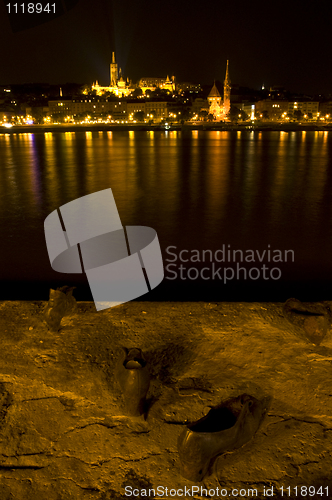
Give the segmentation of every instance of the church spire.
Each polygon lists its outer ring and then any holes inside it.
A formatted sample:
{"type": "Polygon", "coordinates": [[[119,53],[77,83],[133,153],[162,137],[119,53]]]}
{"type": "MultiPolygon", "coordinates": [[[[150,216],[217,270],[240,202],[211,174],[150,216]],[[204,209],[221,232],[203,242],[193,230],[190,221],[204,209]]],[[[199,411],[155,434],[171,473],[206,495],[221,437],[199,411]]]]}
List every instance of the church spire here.
{"type": "Polygon", "coordinates": [[[231,89],[231,82],[229,76],[229,60],[227,60],[226,71],[226,73],[224,83],[224,92],[223,109],[224,115],[227,120],[228,116],[228,115],[230,111],[230,107],[231,89]]]}
{"type": "Polygon", "coordinates": [[[231,81],[230,83],[229,72],[229,60],[227,60],[226,71],[225,79],[224,81],[224,85],[226,85],[230,86],[231,81]]]}
{"type": "Polygon", "coordinates": [[[118,66],[116,62],[115,61],[115,52],[112,52],[112,61],[110,65],[110,86],[112,87],[116,86],[118,79],[118,66]]]}

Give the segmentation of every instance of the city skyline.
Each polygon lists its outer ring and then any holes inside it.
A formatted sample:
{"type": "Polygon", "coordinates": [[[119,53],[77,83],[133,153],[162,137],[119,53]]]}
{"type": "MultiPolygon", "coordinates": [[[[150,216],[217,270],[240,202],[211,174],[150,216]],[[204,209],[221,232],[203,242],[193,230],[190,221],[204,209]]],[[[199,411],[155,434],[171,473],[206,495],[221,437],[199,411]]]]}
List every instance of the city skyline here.
{"type": "Polygon", "coordinates": [[[196,2],[170,2],[163,8],[145,0],[124,6],[117,0],[100,0],[94,4],[93,9],[87,0],[80,0],[74,8],[59,18],[34,28],[12,34],[4,3],[2,3],[0,40],[7,49],[2,55],[1,84],[43,82],[53,84],[64,82],[72,82],[90,84],[97,79],[103,86],[108,84],[111,53],[116,51],[118,63],[124,74],[136,81],[145,76],[157,77],[175,74],[178,81],[192,81],[196,83],[209,84],[215,80],[224,81],[224,60],[232,60],[232,82],[256,89],[265,86],[281,85],[290,90],[310,94],[323,94],[328,95],[332,93],[332,70],[329,64],[329,23],[332,13],[331,3],[323,0],[306,8],[296,0],[289,3],[282,1],[277,6],[258,0],[250,3],[242,2],[232,5],[210,0],[203,7],[196,2]]]}

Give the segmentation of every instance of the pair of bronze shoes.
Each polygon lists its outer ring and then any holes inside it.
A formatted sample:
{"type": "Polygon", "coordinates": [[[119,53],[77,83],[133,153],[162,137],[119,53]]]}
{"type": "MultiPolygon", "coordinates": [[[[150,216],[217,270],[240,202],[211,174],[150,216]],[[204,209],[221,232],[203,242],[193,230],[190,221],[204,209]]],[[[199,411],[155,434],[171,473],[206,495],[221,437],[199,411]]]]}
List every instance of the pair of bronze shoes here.
{"type": "Polygon", "coordinates": [[[185,478],[195,482],[203,479],[208,470],[210,462],[218,455],[241,447],[253,437],[259,426],[266,411],[267,405],[267,400],[260,401],[254,397],[244,393],[243,395],[229,399],[223,403],[211,409],[206,416],[195,422],[188,425],[181,433],[178,439],[178,450],[181,463],[181,475],[185,478]]]}
{"type": "MultiPolygon", "coordinates": [[[[267,400],[260,401],[254,397],[246,394],[229,399],[209,411],[207,415],[195,422],[187,425],[181,433],[178,439],[178,450],[181,463],[181,473],[183,477],[192,481],[201,481],[204,477],[212,460],[218,455],[241,447],[253,437],[257,430],[267,409],[267,400]]],[[[150,378],[147,363],[140,348],[123,349],[116,370],[116,376],[121,388],[127,414],[131,416],[141,416],[145,411],[145,399],[149,388],[150,378]]]]}

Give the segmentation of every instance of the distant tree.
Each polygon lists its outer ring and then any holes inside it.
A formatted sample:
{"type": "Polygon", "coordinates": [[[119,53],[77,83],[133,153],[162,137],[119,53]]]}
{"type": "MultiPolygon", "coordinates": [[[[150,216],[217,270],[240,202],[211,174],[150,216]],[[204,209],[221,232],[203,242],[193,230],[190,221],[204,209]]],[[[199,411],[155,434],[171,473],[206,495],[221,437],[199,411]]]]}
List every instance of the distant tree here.
{"type": "Polygon", "coordinates": [[[180,114],[179,118],[181,118],[181,120],[185,120],[185,121],[189,120],[192,116],[191,107],[183,107],[180,112],[180,114]]]}
{"type": "Polygon", "coordinates": [[[237,107],[231,104],[230,110],[227,118],[231,121],[238,121],[241,117],[241,110],[237,107]],[[239,116],[240,114],[240,117],[239,116]]]}
{"type": "Polygon", "coordinates": [[[150,111],[148,118],[149,118],[149,122],[152,123],[156,118],[156,109],[155,111],[154,109],[150,111]]]}
{"type": "Polygon", "coordinates": [[[294,117],[297,121],[301,120],[302,116],[303,115],[301,110],[298,109],[293,111],[295,112],[293,113],[294,117]]]}
{"type": "Polygon", "coordinates": [[[87,118],[87,116],[90,116],[89,112],[83,112],[76,115],[76,116],[78,120],[85,120],[83,119],[87,118]]]}
{"type": "Polygon", "coordinates": [[[238,113],[238,117],[239,121],[245,121],[249,119],[249,117],[247,113],[244,112],[246,111],[240,110],[239,115],[238,113]]]}
{"type": "Polygon", "coordinates": [[[142,122],[144,121],[145,113],[142,111],[138,111],[133,114],[133,119],[136,121],[142,122]]]}
{"type": "Polygon", "coordinates": [[[131,96],[135,98],[143,95],[143,92],[141,88],[137,88],[132,92],[131,96]]]}

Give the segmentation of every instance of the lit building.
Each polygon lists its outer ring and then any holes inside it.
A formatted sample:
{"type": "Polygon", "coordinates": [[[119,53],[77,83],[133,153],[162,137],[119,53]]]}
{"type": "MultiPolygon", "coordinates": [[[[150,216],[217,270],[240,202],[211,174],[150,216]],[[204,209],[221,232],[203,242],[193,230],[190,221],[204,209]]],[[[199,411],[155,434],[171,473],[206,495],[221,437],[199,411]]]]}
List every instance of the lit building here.
{"type": "Polygon", "coordinates": [[[207,100],[202,98],[197,98],[193,101],[192,106],[192,111],[194,115],[198,115],[202,112],[208,113],[209,111],[209,104],[207,100]]]}
{"type": "Polygon", "coordinates": [[[320,102],[319,107],[319,112],[321,117],[324,117],[329,120],[332,118],[332,102],[331,100],[329,101],[320,102]]]}
{"type": "MultiPolygon", "coordinates": [[[[118,65],[115,59],[115,53],[112,51],[112,60],[110,66],[110,82],[109,86],[103,86],[99,85],[98,81],[92,84],[91,89],[92,91],[96,91],[97,96],[100,96],[106,93],[112,93],[119,97],[128,97],[137,87],[142,89],[143,94],[148,90],[156,90],[156,88],[166,90],[172,93],[175,92],[175,77],[169,78],[169,75],[165,78],[142,78],[137,85],[132,85],[132,83],[129,79],[125,80],[122,75],[121,68],[118,69],[118,65]]],[[[87,94],[88,90],[83,93],[87,94]]]]}
{"type": "Polygon", "coordinates": [[[72,119],[79,119],[80,115],[86,114],[88,113],[92,119],[96,116],[103,116],[110,115],[113,120],[122,120],[127,118],[127,101],[110,101],[107,99],[100,99],[94,98],[90,99],[86,98],[87,99],[75,100],[54,100],[48,101],[49,113],[55,120],[59,117],[66,117],[72,119]]]}
{"type": "Polygon", "coordinates": [[[209,107],[209,113],[213,115],[215,121],[227,120],[230,109],[231,82],[229,76],[229,70],[228,68],[229,62],[227,59],[226,73],[224,83],[224,96],[223,100],[214,82],[214,84],[208,97],[209,107]]]}
{"type": "MultiPolygon", "coordinates": [[[[98,81],[92,84],[91,90],[96,92],[97,95],[100,96],[108,92],[114,94],[119,97],[126,97],[132,93],[135,90],[128,78],[126,81],[122,76],[121,67],[118,72],[118,65],[115,60],[115,54],[116,53],[112,52],[112,61],[110,65],[110,85],[105,87],[99,85],[98,81]]],[[[84,92],[86,94],[88,93],[84,92]]]]}
{"type": "Polygon", "coordinates": [[[214,116],[214,120],[219,121],[222,119],[223,111],[223,107],[221,102],[222,100],[221,96],[216,86],[215,81],[214,84],[208,96],[209,109],[209,113],[214,116]]]}
{"type": "Polygon", "coordinates": [[[196,93],[201,91],[201,85],[190,82],[179,82],[176,84],[176,88],[179,93],[187,91],[191,93],[197,92],[196,93]]]}
{"type": "Polygon", "coordinates": [[[145,93],[147,89],[148,90],[156,90],[156,88],[167,90],[173,93],[174,92],[176,87],[175,84],[175,78],[176,77],[172,76],[171,80],[168,75],[165,80],[165,78],[155,78],[147,77],[141,78],[138,84],[138,87],[141,88],[143,93],[145,93]]]}
{"type": "Polygon", "coordinates": [[[318,118],[319,116],[319,102],[317,101],[290,101],[288,104],[288,114],[291,115],[295,116],[296,112],[300,112],[300,116],[305,116],[313,118],[318,118]]]}
{"type": "Polygon", "coordinates": [[[288,100],[278,99],[280,100],[274,99],[265,99],[257,102],[256,107],[257,118],[261,118],[271,120],[278,120],[283,119],[288,115],[289,105],[288,100]]]}
{"type": "Polygon", "coordinates": [[[154,121],[155,121],[159,122],[168,117],[168,111],[169,105],[167,102],[163,101],[146,101],[145,104],[145,112],[147,117],[154,121]]]}

